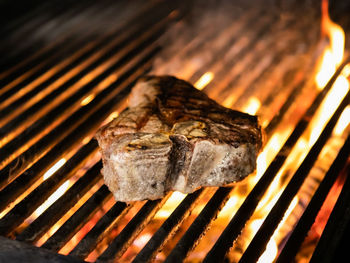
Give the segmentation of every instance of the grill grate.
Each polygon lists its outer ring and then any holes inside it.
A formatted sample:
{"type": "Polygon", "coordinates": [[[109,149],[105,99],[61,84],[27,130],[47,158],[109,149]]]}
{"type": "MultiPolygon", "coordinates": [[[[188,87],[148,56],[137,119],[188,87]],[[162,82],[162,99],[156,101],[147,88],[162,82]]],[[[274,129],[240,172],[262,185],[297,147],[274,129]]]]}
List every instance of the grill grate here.
{"type": "MultiPolygon", "coordinates": [[[[289,226],[291,230],[279,240],[278,250],[270,261],[284,262],[298,259],[305,238],[325,202],[328,192],[349,169],[349,126],[336,136],[333,130],[350,103],[350,90],[345,90],[343,99],[335,104],[334,112],[325,120],[316,139],[305,148],[305,155],[297,159],[299,145],[316,130],[318,116],[323,114],[327,99],[332,93],[339,78],[347,78],[349,59],[345,60],[321,91],[314,84],[315,66],[327,42],[320,40],[320,14],[317,4],[288,1],[286,10],[272,3],[264,6],[254,3],[217,4],[175,1],[80,1],[66,1],[62,3],[54,1],[38,6],[35,1],[27,3],[28,11],[20,9],[16,16],[8,14],[8,23],[0,29],[5,37],[0,46],[4,55],[0,64],[0,233],[0,259],[23,260],[26,255],[38,255],[34,260],[75,262],[81,260],[106,262],[111,261],[142,262],[154,260],[172,262],[202,260],[209,262],[220,260],[247,262],[257,261],[264,253],[292,203],[306,184],[312,184],[308,199],[298,201],[300,213],[295,212],[296,221],[289,226]],[[159,74],[173,74],[189,80],[221,104],[259,115],[266,135],[266,144],[261,155],[265,170],[259,166],[256,174],[230,187],[200,189],[189,195],[180,197],[170,193],[162,200],[135,202],[128,204],[114,201],[100,174],[101,164],[97,143],[92,137],[98,127],[126,107],[126,98],[137,79],[146,73],[159,74]],[[313,179],[312,172],[330,148],[335,152],[327,166],[313,179]],[[277,179],[280,191],[275,201],[266,198],[277,179]],[[257,217],[261,223],[255,232],[249,235],[249,231],[257,217]],[[262,216],[256,217],[263,202],[270,207],[262,216]],[[272,146],[275,138],[279,138],[277,146],[272,146]],[[199,82],[205,75],[210,81],[199,82]]],[[[344,232],[350,220],[342,212],[348,205],[347,188],[349,183],[347,179],[342,191],[318,244],[314,242],[312,251],[304,258],[318,261],[321,257],[329,261],[344,241],[343,232],[333,236],[335,226],[340,223],[344,232]],[[327,255],[325,245],[330,239],[334,245],[327,255]]],[[[343,5],[334,13],[346,22],[342,15],[345,9],[343,5]]],[[[10,3],[3,5],[11,11],[10,3]]]]}

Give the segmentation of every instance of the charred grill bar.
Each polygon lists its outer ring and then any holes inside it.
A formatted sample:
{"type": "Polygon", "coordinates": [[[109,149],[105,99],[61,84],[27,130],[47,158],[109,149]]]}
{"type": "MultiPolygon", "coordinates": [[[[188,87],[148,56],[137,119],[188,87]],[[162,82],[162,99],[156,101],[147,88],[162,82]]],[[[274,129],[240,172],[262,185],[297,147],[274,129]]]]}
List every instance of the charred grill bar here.
{"type": "MultiPolygon", "coordinates": [[[[293,214],[297,218],[279,244],[275,257],[278,263],[298,258],[307,235],[328,199],[327,195],[349,172],[349,126],[335,137],[334,130],[350,102],[349,88],[343,95],[302,159],[291,168],[285,168],[304,137],[315,130],[313,122],[321,111],[339,78],[348,77],[348,58],[342,63],[323,89],[317,91],[314,82],[316,64],[327,42],[320,41],[319,25],[320,19],[319,3],[308,4],[286,0],[293,14],[276,7],[265,8],[254,3],[227,10],[234,16],[220,24],[220,30],[207,24],[205,14],[201,23],[193,21],[195,31],[187,26],[196,14],[197,3],[185,4],[180,1],[104,1],[98,2],[54,1],[40,5],[28,3],[16,13],[6,1],[3,5],[9,10],[7,23],[0,30],[5,37],[0,44],[3,55],[0,67],[0,235],[0,259],[21,260],[27,253],[36,256],[36,260],[45,260],[74,262],[83,260],[144,262],[154,259],[169,262],[198,259],[208,262],[227,259],[233,261],[249,262],[256,261],[263,255],[280,223],[287,224],[284,217],[297,196],[311,182],[313,191],[308,190],[309,199],[299,200],[296,206],[302,212],[293,214]],[[126,98],[132,86],[139,77],[149,72],[174,74],[189,80],[218,102],[232,108],[249,111],[257,97],[260,101],[254,111],[260,116],[266,135],[266,153],[276,137],[283,135],[261,175],[260,179],[254,182],[255,174],[233,187],[200,189],[174,202],[170,193],[161,200],[130,203],[114,202],[112,195],[104,185],[100,174],[101,164],[96,141],[92,137],[100,124],[124,108],[126,98]],[[280,194],[265,213],[256,231],[249,237],[248,230],[265,197],[281,174],[286,176],[277,190],[280,194]],[[329,150],[335,140],[338,144],[329,165],[320,172],[325,175],[313,180],[311,173],[329,150]],[[238,197],[237,205],[228,208],[229,214],[222,217],[223,211],[238,197]],[[173,202],[173,209],[165,210],[169,202],[173,202]],[[198,81],[204,76],[211,78],[206,82],[198,81]]],[[[345,179],[341,192],[318,244],[314,243],[312,251],[307,255],[316,261],[320,258],[330,261],[335,254],[342,251],[349,219],[343,211],[349,206],[348,188],[349,180],[345,179]],[[344,232],[334,235],[334,228],[339,224],[344,232]],[[328,242],[332,243],[332,249],[324,249],[328,242]]],[[[341,16],[344,6],[334,10],[346,29],[350,22],[341,16]]],[[[210,15],[224,10],[216,9],[210,15]]]]}

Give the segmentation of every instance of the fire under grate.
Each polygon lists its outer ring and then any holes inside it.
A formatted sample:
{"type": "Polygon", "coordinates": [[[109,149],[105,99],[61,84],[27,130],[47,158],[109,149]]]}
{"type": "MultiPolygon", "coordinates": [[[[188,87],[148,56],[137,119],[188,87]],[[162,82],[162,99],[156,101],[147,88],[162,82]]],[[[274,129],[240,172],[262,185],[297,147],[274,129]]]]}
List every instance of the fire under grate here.
{"type": "MultiPolygon", "coordinates": [[[[323,83],[316,83],[322,55],[329,45],[329,37],[321,35],[321,3],[290,1],[266,4],[229,2],[212,3],[171,1],[105,1],[53,1],[39,5],[34,1],[16,10],[4,5],[9,10],[7,23],[0,29],[4,38],[0,44],[3,55],[0,66],[0,259],[8,261],[79,262],[83,261],[116,262],[178,261],[279,262],[297,261],[330,262],[346,250],[349,217],[346,212],[350,204],[348,179],[350,142],[349,136],[350,94],[349,88],[350,62],[346,52],[343,60],[323,83]],[[116,202],[103,182],[100,170],[102,166],[94,134],[98,127],[117,116],[126,105],[127,96],[137,79],[144,74],[172,74],[191,82],[221,104],[259,116],[265,135],[265,146],[259,156],[257,171],[241,182],[229,187],[200,189],[191,194],[171,193],[161,200],[126,203],[116,202]]],[[[342,15],[346,9],[342,6],[334,9],[334,14],[346,31],[350,24],[342,15]]]]}

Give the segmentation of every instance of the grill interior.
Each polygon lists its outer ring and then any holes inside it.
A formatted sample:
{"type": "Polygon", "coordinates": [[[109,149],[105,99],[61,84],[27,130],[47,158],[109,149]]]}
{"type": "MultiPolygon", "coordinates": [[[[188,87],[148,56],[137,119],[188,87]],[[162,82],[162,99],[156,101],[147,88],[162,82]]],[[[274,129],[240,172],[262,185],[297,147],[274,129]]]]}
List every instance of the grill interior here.
{"type": "MultiPolygon", "coordinates": [[[[347,238],[345,234],[350,222],[346,212],[350,204],[348,175],[350,145],[348,120],[350,95],[347,79],[350,73],[348,56],[321,89],[315,82],[320,58],[330,41],[320,32],[321,10],[319,1],[270,1],[263,5],[254,1],[230,3],[226,1],[213,2],[179,1],[68,1],[29,2],[15,8],[10,2],[2,2],[3,21],[1,29],[0,96],[0,259],[70,262],[87,261],[146,262],[151,260],[173,262],[185,261],[272,262],[332,261],[344,251],[347,238]],[[229,187],[200,189],[191,194],[171,193],[161,200],[126,203],[116,202],[103,182],[100,172],[102,166],[94,134],[98,127],[116,117],[127,105],[127,96],[136,80],[144,74],[171,74],[189,81],[224,106],[258,115],[265,134],[265,146],[259,156],[257,171],[241,182],[229,187]]],[[[343,3],[332,3],[330,7],[332,17],[347,31],[350,27],[346,13],[350,6],[343,3]]]]}

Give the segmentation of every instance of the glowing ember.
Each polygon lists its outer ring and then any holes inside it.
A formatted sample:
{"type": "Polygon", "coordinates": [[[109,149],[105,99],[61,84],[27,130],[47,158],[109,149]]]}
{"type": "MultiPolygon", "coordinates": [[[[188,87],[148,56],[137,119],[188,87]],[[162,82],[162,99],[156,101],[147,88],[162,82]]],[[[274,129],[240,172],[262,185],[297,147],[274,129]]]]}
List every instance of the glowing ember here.
{"type": "Polygon", "coordinates": [[[98,88],[100,89],[104,89],[107,86],[114,82],[118,79],[118,75],[115,73],[113,74],[112,74],[107,77],[98,84],[98,88]]]}
{"type": "Polygon", "coordinates": [[[246,106],[244,107],[243,108],[243,112],[245,112],[252,115],[256,114],[256,113],[259,109],[261,105],[261,102],[255,97],[251,97],[248,102],[246,106]]]}
{"type": "Polygon", "coordinates": [[[51,176],[60,168],[66,163],[66,159],[64,158],[61,159],[57,162],[50,168],[49,168],[43,176],[44,181],[45,180],[49,178],[51,176]]]}
{"type": "Polygon", "coordinates": [[[322,28],[322,32],[328,37],[330,42],[329,47],[325,51],[322,58],[320,69],[316,76],[316,83],[319,89],[323,89],[323,88],[327,83],[329,79],[333,76],[338,66],[339,66],[343,59],[345,40],[345,35],[343,29],[338,25],[331,21],[328,12],[328,1],[324,0],[322,2],[322,22],[321,26],[322,28]]]}
{"type": "Polygon", "coordinates": [[[84,106],[88,104],[93,100],[95,96],[94,94],[91,94],[89,95],[82,100],[81,102],[81,106],[84,106]]]}
{"type": "Polygon", "coordinates": [[[203,74],[200,78],[194,85],[197,89],[201,90],[211,82],[214,77],[214,74],[211,72],[205,72],[207,73],[203,74]]]}
{"type": "Polygon", "coordinates": [[[187,195],[180,192],[174,191],[169,198],[163,206],[162,209],[157,212],[154,218],[157,219],[162,219],[169,217],[173,211],[178,205],[186,196],[187,195]]]}
{"type": "Polygon", "coordinates": [[[70,183],[71,182],[67,181],[59,187],[41,206],[37,208],[35,212],[34,213],[37,218],[39,216],[50,206],[65,193],[68,189],[70,185],[70,183]]]}

